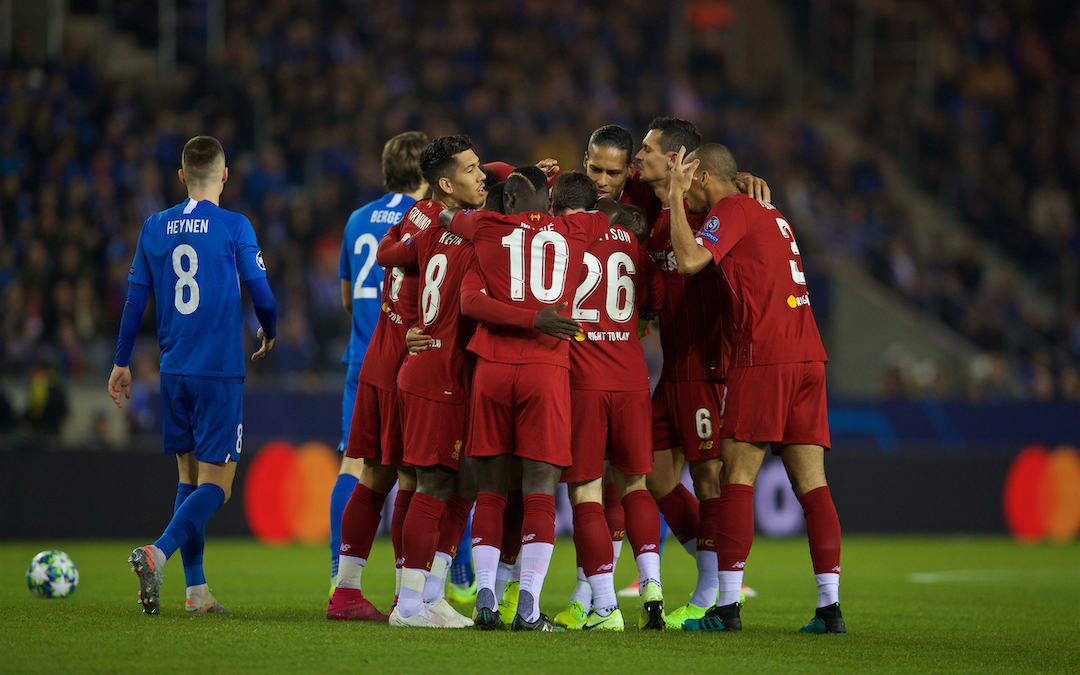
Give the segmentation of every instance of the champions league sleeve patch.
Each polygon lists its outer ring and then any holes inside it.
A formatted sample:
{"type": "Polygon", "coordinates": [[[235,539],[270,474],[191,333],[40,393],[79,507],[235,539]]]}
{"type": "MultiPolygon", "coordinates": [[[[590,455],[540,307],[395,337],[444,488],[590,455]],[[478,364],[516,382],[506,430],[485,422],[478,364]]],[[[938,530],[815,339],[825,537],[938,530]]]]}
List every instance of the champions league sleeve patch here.
{"type": "Polygon", "coordinates": [[[702,231],[711,232],[715,232],[719,229],[720,222],[717,216],[711,216],[707,221],[702,227],[702,231]]]}
{"type": "Polygon", "coordinates": [[[261,270],[266,271],[265,264],[260,250],[256,255],[255,259],[258,266],[261,270]]]}

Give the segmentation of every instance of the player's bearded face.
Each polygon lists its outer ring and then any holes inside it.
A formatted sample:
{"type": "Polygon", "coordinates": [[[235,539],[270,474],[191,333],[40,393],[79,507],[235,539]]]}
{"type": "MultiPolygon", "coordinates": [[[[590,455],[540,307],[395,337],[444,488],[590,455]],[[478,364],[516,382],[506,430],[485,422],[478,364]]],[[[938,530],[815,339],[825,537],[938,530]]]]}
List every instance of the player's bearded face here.
{"type": "Polygon", "coordinates": [[[584,168],[587,175],[596,183],[599,197],[609,197],[617,200],[623,191],[631,170],[632,164],[628,161],[627,152],[610,146],[602,146],[590,145],[584,160],[584,168]]]}
{"type": "Polygon", "coordinates": [[[670,154],[661,150],[660,143],[661,131],[654,129],[648,132],[643,141],[641,149],[635,157],[641,169],[641,181],[647,183],[661,181],[667,178],[670,170],[669,161],[670,154]]]}
{"type": "Polygon", "coordinates": [[[458,205],[468,208],[483,208],[486,200],[486,190],[484,186],[485,175],[480,166],[479,158],[471,148],[455,156],[458,162],[458,168],[450,178],[452,189],[451,196],[458,205]]]}

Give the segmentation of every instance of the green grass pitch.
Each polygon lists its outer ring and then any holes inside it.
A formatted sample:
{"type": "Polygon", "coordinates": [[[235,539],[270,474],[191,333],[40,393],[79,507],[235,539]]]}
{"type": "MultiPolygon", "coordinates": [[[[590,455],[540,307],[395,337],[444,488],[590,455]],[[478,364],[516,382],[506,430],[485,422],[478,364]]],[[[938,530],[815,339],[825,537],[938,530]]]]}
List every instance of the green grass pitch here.
{"type": "MultiPolygon", "coordinates": [[[[1074,673],[1080,672],[1080,544],[1023,546],[1003,537],[848,537],[844,540],[842,603],[849,631],[848,636],[802,636],[795,631],[811,618],[816,599],[805,539],[757,539],[745,580],[760,593],[744,606],[742,634],[643,633],[636,630],[639,600],[622,601],[628,632],[532,634],[393,628],[389,626],[326,621],[324,614],[328,584],[326,547],[265,547],[251,540],[210,538],[204,568],[218,599],[231,610],[227,615],[188,616],[183,610],[184,584],[179,555],[167,566],[160,617],[143,616],[136,601],[137,582],[124,561],[138,541],[60,541],[0,542],[0,673],[62,672],[365,673],[385,672],[508,673],[760,673],[1074,673]],[[68,551],[82,574],[76,594],[65,600],[38,600],[26,589],[25,570],[35,552],[51,547],[68,551]]],[[[562,608],[574,584],[573,545],[566,538],[559,540],[543,594],[543,609],[551,616],[562,608]]],[[[694,563],[671,538],[664,549],[663,568],[668,609],[685,602],[693,586],[694,563]]],[[[365,594],[387,612],[394,592],[390,541],[378,539],[364,576],[365,594]]],[[[618,566],[617,583],[625,586],[636,574],[628,554],[618,566]]]]}

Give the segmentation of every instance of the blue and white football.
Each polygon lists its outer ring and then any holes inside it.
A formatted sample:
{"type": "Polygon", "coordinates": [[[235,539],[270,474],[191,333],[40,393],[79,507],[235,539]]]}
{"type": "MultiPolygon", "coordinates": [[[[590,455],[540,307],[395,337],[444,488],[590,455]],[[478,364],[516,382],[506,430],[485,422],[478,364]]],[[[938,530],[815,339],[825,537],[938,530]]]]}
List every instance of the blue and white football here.
{"type": "Polygon", "coordinates": [[[72,594],[75,590],[79,580],[79,573],[74,563],[65,552],[57,550],[40,551],[33,559],[27,571],[27,583],[29,588],[37,597],[47,599],[64,598],[72,594]]]}

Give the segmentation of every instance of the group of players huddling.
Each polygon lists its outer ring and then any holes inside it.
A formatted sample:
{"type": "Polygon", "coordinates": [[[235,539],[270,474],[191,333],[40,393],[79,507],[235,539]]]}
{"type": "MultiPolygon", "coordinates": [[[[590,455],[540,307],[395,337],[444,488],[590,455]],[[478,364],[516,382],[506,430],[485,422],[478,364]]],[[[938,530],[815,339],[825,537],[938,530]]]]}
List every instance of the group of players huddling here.
{"type": "MultiPolygon", "coordinates": [[[[346,227],[341,262],[343,301],[353,318],[343,410],[342,469],[331,500],[335,580],[326,616],[338,620],[388,621],[396,626],[527,630],[624,629],[613,580],[624,529],[638,567],[642,629],[739,632],[743,572],[753,539],[753,485],[768,445],[781,457],[804,511],[819,596],[815,616],[800,632],[846,633],[839,605],[840,526],[824,474],[824,451],[830,444],[825,401],[824,350],[814,321],[792,227],[770,203],[767,184],[737,169],[724,145],[703,144],[692,122],[660,116],[653,120],[635,156],[631,132],[612,124],[589,137],[582,171],[561,172],[553,160],[516,168],[499,162],[484,165],[464,134],[429,140],[419,131],[396,135],[383,149],[387,195],[355,212],[346,227]],[[580,583],[567,608],[551,621],[538,606],[555,541],[555,490],[560,481],[568,483],[580,583]],[[390,530],[398,570],[397,597],[388,617],[362,595],[361,580],[387,494],[398,485],[390,530]],[[690,602],[665,615],[660,566],[661,515],[697,564],[698,580],[690,602]],[[474,507],[471,540],[476,591],[472,619],[457,612],[444,597],[447,573],[474,507]],[[658,319],[664,368],[652,398],[640,336],[652,318],[658,319]],[[698,497],[678,481],[686,462],[698,497]],[[364,307],[377,305],[377,322],[364,307]]],[[[221,606],[209,596],[201,570],[202,527],[213,511],[206,507],[194,518],[178,491],[177,510],[162,539],[131,554],[145,610],[156,614],[161,567],[174,550],[181,550],[195,608],[221,606]],[[198,542],[198,574],[188,574],[188,549],[198,542]]],[[[212,478],[230,464],[202,458],[197,430],[186,445],[171,442],[166,428],[166,452],[177,453],[183,488],[191,451],[212,478]]],[[[182,286],[197,272],[173,255],[160,286],[183,314],[182,286]]],[[[129,348],[123,330],[110,390],[119,405],[129,348]]],[[[273,323],[262,309],[263,349],[272,347],[273,323]]]]}

